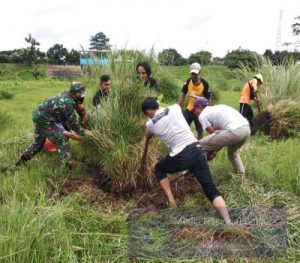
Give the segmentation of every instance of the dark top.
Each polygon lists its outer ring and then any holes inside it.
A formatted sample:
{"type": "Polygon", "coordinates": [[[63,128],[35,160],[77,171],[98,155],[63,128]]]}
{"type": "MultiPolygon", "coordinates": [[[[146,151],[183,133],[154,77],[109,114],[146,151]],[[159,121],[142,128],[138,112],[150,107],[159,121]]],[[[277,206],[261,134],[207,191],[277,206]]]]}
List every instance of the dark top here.
{"type": "Polygon", "coordinates": [[[154,78],[150,77],[149,77],[147,81],[144,82],[145,87],[146,86],[149,86],[149,88],[155,91],[160,94],[161,92],[161,91],[158,85],[156,80],[154,78]]]}
{"type": "Polygon", "coordinates": [[[100,101],[108,95],[103,94],[101,90],[98,90],[95,94],[93,98],[93,106],[98,107],[99,107],[101,103],[102,102],[100,101]]]}

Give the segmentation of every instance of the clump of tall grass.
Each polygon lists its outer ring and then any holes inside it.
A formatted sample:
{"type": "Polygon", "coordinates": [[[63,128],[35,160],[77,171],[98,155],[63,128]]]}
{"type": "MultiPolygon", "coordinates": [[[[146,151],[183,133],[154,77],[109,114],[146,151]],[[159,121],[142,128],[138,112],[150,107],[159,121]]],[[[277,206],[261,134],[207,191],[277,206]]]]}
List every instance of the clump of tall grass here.
{"type": "Polygon", "coordinates": [[[271,109],[271,119],[270,134],[272,138],[282,138],[289,137],[297,135],[300,131],[300,107],[299,102],[294,101],[290,100],[282,100],[277,103],[271,109]]]}
{"type": "Polygon", "coordinates": [[[64,209],[58,205],[55,207],[37,207],[34,201],[25,204],[12,201],[0,206],[0,225],[1,235],[0,258],[0,262],[47,262],[50,258],[52,262],[75,262],[76,258],[73,249],[71,239],[71,234],[68,230],[65,224],[63,215],[64,209]]]}
{"type": "Polygon", "coordinates": [[[94,151],[88,153],[94,160],[98,158],[98,162],[101,166],[101,175],[112,191],[123,191],[133,189],[139,186],[152,186],[155,180],[151,170],[152,165],[158,157],[159,153],[156,147],[150,147],[148,151],[148,160],[152,160],[148,165],[148,169],[145,169],[143,174],[139,173],[140,163],[144,145],[144,135],[146,118],[141,110],[141,104],[144,98],[148,96],[157,96],[155,92],[144,86],[144,84],[136,78],[135,66],[139,61],[146,60],[151,62],[152,58],[147,56],[140,52],[124,51],[119,51],[108,54],[108,64],[104,65],[96,65],[91,67],[92,72],[91,76],[94,76],[94,80],[99,83],[100,76],[105,73],[110,75],[112,84],[108,98],[102,100],[100,108],[94,110],[92,114],[92,118],[91,122],[96,135],[94,151]]]}
{"type": "Polygon", "coordinates": [[[255,117],[253,121],[255,130],[260,131],[267,135],[269,135],[274,139],[281,139],[296,136],[300,133],[300,106],[298,102],[288,99],[284,100],[281,100],[274,105],[272,105],[266,110],[261,112],[255,117]]]}
{"type": "Polygon", "coordinates": [[[281,63],[277,65],[272,65],[271,61],[263,57],[256,56],[256,62],[255,73],[249,68],[245,66],[241,65],[241,74],[244,75],[245,79],[249,79],[253,77],[257,73],[261,73],[264,79],[264,83],[261,87],[262,91],[264,91],[264,95],[266,99],[269,104],[274,104],[282,99],[288,99],[299,100],[300,96],[300,67],[295,61],[291,60],[285,60],[281,63]]]}

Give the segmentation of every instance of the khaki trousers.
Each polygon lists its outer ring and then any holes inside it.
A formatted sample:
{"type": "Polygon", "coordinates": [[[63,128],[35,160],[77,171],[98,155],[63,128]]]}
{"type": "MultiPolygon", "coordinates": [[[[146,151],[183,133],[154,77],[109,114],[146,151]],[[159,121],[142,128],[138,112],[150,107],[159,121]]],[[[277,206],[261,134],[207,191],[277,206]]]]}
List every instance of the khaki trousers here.
{"type": "Polygon", "coordinates": [[[203,150],[208,152],[215,151],[219,151],[222,147],[227,147],[228,156],[236,172],[239,173],[245,174],[245,169],[240,156],[237,151],[245,142],[249,138],[251,133],[249,125],[245,125],[231,131],[229,130],[218,130],[202,139],[199,141],[201,145],[203,150]]]}

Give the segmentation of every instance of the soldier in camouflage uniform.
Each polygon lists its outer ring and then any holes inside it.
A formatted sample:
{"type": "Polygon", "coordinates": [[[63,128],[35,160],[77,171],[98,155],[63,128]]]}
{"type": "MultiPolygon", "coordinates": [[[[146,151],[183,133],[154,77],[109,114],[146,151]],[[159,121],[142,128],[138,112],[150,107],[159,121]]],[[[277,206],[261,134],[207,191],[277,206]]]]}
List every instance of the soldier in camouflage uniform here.
{"type": "Polygon", "coordinates": [[[35,142],[29,146],[27,150],[22,155],[20,159],[15,165],[20,165],[29,160],[42,149],[47,137],[56,147],[62,162],[69,165],[70,157],[70,151],[68,141],[64,135],[58,124],[64,124],[70,129],[80,134],[86,134],[91,135],[90,131],[85,129],[78,124],[74,115],[73,115],[76,105],[83,102],[85,95],[85,86],[79,82],[72,82],[69,90],[56,96],[47,99],[36,107],[32,113],[32,118],[35,128],[35,142]]]}

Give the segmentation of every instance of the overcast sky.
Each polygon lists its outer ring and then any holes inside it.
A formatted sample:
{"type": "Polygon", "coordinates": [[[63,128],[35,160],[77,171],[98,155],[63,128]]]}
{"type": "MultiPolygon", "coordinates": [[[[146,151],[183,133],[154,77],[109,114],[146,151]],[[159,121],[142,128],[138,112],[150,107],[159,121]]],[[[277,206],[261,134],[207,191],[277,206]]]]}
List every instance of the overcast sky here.
{"type": "Polygon", "coordinates": [[[291,25],[294,21],[294,17],[300,15],[300,0],[275,0],[271,1],[257,0],[152,0],[145,1],[137,0],[100,0],[96,1],[86,0],[54,0],[50,1],[36,0],[6,0],[1,2],[0,30],[1,34],[0,50],[10,50],[28,46],[24,39],[29,33],[40,42],[40,50],[46,51],[57,42],[70,50],[72,48],[80,50],[81,46],[88,50],[90,36],[94,35],[99,32],[103,32],[108,36],[113,47],[122,48],[134,48],[148,51],[153,45],[156,52],[169,48],[175,48],[182,56],[187,57],[192,53],[204,50],[212,52],[214,56],[224,57],[227,52],[239,47],[256,51],[261,54],[268,48],[275,50],[276,38],[279,26],[279,13],[282,8],[281,35],[282,42],[294,41],[295,39],[292,34],[291,25]]]}

